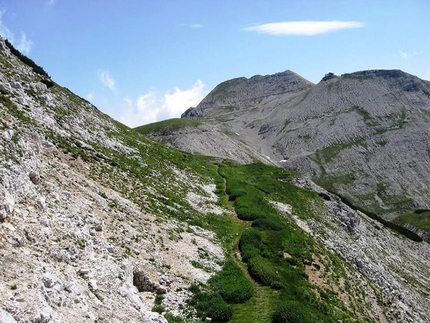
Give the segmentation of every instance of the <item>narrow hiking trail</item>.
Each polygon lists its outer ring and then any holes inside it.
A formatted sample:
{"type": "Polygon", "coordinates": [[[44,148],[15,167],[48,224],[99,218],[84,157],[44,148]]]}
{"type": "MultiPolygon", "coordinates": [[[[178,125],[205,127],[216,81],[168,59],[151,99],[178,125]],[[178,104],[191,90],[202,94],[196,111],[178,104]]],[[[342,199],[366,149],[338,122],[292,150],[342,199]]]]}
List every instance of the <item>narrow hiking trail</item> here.
{"type": "Polygon", "coordinates": [[[251,323],[270,323],[273,313],[269,310],[274,307],[272,303],[276,302],[278,292],[266,286],[262,286],[252,278],[248,271],[246,264],[242,262],[240,257],[239,242],[243,231],[250,229],[253,221],[244,221],[238,218],[235,211],[233,203],[230,200],[227,191],[227,179],[220,173],[218,164],[217,166],[216,172],[223,180],[223,184],[222,191],[225,199],[234,215],[232,218],[234,225],[240,228],[229,247],[229,255],[241,270],[246,278],[251,282],[254,289],[254,296],[244,303],[231,305],[234,311],[233,316],[229,322],[236,323],[246,322],[251,323]]]}

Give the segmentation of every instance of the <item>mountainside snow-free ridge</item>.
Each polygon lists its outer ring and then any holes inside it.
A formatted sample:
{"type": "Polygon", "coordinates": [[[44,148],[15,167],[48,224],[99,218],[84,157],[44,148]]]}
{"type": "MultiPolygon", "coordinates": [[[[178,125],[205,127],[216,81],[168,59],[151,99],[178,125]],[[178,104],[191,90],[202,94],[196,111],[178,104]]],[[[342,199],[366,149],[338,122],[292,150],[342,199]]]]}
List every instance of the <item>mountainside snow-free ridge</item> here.
{"type": "MultiPolygon", "coordinates": [[[[198,120],[198,126],[184,126],[174,131],[166,132],[149,131],[148,134],[159,140],[182,150],[234,159],[242,164],[256,159],[305,174],[327,189],[346,198],[353,204],[388,220],[400,221],[399,214],[430,209],[430,82],[398,70],[371,70],[337,76],[329,72],[318,84],[314,85],[290,71],[273,75],[234,79],[220,84],[195,108],[188,109],[181,118],[198,120]]],[[[407,226],[428,239],[429,225],[417,226],[409,221],[407,226]]]]}

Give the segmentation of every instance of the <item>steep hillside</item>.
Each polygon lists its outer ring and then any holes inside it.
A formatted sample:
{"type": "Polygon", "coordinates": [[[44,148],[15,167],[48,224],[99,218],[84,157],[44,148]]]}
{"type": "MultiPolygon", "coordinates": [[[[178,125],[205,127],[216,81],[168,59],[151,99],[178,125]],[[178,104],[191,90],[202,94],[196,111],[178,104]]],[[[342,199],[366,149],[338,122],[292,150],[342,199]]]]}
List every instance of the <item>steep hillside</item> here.
{"type": "Polygon", "coordinates": [[[156,294],[165,294],[164,305],[169,312],[178,314],[180,308],[191,295],[188,289],[191,282],[206,282],[212,271],[219,270],[225,256],[220,243],[215,234],[181,220],[212,214],[220,214],[224,211],[216,204],[215,185],[199,161],[137,134],[98,111],[94,106],[53,82],[45,75],[36,74],[31,67],[22,63],[0,40],[0,145],[1,149],[0,236],[1,269],[0,294],[0,316],[2,322],[148,322],[166,322],[162,315],[152,311],[156,294]],[[133,283],[137,276],[145,281],[143,293],[139,293],[133,283]],[[196,268],[192,262],[204,263],[204,267],[196,268]],[[206,252],[203,260],[201,249],[206,252]]]}
{"type": "MultiPolygon", "coordinates": [[[[192,130],[182,129],[179,137],[176,131],[161,134],[156,131],[149,134],[155,138],[183,150],[231,158],[244,163],[251,159],[269,160],[287,169],[295,170],[310,177],[325,188],[343,196],[356,206],[391,220],[403,213],[430,208],[430,165],[429,142],[430,106],[430,83],[398,70],[373,70],[337,76],[329,73],[317,85],[312,85],[291,72],[245,79],[236,79],[219,84],[196,108],[191,108],[183,114],[184,118],[199,119],[200,125],[192,130]],[[210,138],[224,137],[228,145],[213,145],[210,138]],[[281,88],[285,83],[285,92],[271,90],[281,88]],[[278,75],[289,75],[285,79],[278,75]],[[242,151],[248,153],[244,159],[242,151]],[[236,146],[242,146],[237,149],[230,149],[236,146]],[[258,93],[251,97],[249,93],[258,93]]],[[[408,226],[425,236],[425,226],[412,219],[408,226]]]]}
{"type": "MultiPolygon", "coordinates": [[[[218,158],[192,155],[167,147],[109,118],[89,103],[52,81],[45,71],[0,40],[0,322],[189,322],[193,321],[234,322],[285,322],[293,320],[304,322],[425,322],[430,313],[428,298],[430,294],[430,249],[428,243],[413,241],[388,229],[346,205],[337,197],[296,173],[261,163],[241,165],[218,158]]],[[[200,128],[201,124],[193,120],[166,122],[175,131],[200,128]]],[[[299,87],[291,99],[299,102],[308,89],[299,87]]]]}

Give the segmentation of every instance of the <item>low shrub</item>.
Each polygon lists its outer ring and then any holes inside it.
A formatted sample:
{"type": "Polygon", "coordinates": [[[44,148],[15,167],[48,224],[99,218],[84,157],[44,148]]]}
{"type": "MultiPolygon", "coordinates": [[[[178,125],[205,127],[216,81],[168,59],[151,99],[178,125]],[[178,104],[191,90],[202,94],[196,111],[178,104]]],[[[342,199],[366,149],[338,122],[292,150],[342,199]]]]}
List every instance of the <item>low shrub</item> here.
{"type": "Polygon", "coordinates": [[[272,319],[272,323],[303,323],[312,322],[308,316],[308,311],[301,303],[297,302],[287,302],[289,303],[282,304],[275,312],[272,319]]]}
{"type": "Polygon", "coordinates": [[[219,294],[213,293],[202,293],[199,298],[199,302],[195,305],[196,309],[200,312],[203,319],[207,317],[211,318],[213,322],[226,322],[230,319],[232,315],[232,311],[221,297],[219,294]]]}
{"type": "Polygon", "coordinates": [[[259,250],[263,249],[264,248],[264,244],[262,242],[262,237],[261,233],[257,230],[253,228],[246,230],[243,232],[239,241],[239,248],[242,252],[242,248],[246,245],[249,245],[254,247],[259,250]]]}
{"type": "Polygon", "coordinates": [[[207,317],[211,318],[212,322],[228,322],[232,316],[233,312],[231,308],[227,304],[220,295],[219,293],[209,292],[202,292],[198,285],[191,285],[190,290],[194,294],[192,298],[187,301],[189,305],[193,306],[196,310],[198,315],[201,319],[205,319],[207,317]]]}
{"type": "Polygon", "coordinates": [[[244,221],[252,221],[264,217],[264,214],[259,210],[254,208],[248,207],[237,207],[236,210],[235,208],[238,218],[244,221]]]}
{"type": "Polygon", "coordinates": [[[257,256],[260,255],[260,250],[254,246],[249,244],[245,244],[247,245],[243,245],[241,249],[241,254],[242,260],[246,263],[252,258],[257,256]]]}
{"type": "Polygon", "coordinates": [[[160,305],[154,305],[152,309],[152,312],[156,312],[160,314],[161,314],[166,311],[165,310],[164,306],[160,305]]]}
{"type": "Polygon", "coordinates": [[[44,70],[41,66],[37,65],[33,60],[22,54],[19,50],[15,49],[13,45],[6,39],[5,42],[6,46],[10,49],[11,53],[17,57],[20,61],[32,68],[33,71],[38,74],[49,78],[49,76],[44,70]]]}
{"type": "Polygon", "coordinates": [[[253,287],[251,283],[245,276],[240,268],[236,265],[234,261],[230,259],[224,266],[222,271],[209,280],[210,285],[218,292],[227,303],[233,304],[242,303],[246,301],[253,296],[254,292],[253,287]]]}
{"type": "Polygon", "coordinates": [[[260,256],[252,257],[248,262],[248,269],[251,276],[257,281],[264,285],[269,286],[275,285],[275,283],[279,282],[280,278],[276,271],[276,269],[271,261],[267,259],[260,256]]]}
{"type": "Polygon", "coordinates": [[[40,81],[48,87],[46,88],[50,88],[54,86],[55,84],[52,80],[48,79],[43,79],[40,81]]]}
{"type": "Polygon", "coordinates": [[[252,227],[261,228],[259,229],[268,230],[279,231],[283,230],[284,226],[284,224],[279,221],[274,219],[262,218],[258,218],[252,223],[252,227]]]}

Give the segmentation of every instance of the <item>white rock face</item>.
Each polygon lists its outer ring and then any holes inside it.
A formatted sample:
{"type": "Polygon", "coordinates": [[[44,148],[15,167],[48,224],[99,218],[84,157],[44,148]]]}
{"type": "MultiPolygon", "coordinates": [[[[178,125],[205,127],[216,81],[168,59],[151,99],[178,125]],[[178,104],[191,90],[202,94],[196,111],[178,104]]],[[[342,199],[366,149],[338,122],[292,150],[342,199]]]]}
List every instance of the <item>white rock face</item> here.
{"type": "Polygon", "coordinates": [[[5,46],[0,46],[0,57],[7,59],[16,69],[6,68],[0,59],[1,100],[0,106],[0,216],[0,321],[8,323],[19,322],[167,322],[161,314],[152,312],[156,292],[139,292],[133,284],[133,271],[137,268],[143,270],[157,289],[166,293],[163,305],[171,313],[181,315],[181,308],[190,296],[188,288],[192,282],[206,282],[220,267],[224,259],[224,251],[212,232],[191,228],[169,216],[169,212],[199,215],[202,210],[182,196],[182,192],[203,201],[207,211],[223,214],[212,191],[214,186],[199,177],[177,169],[165,159],[147,155],[145,148],[151,145],[147,139],[143,139],[134,146],[128,144],[119,133],[128,132],[88,103],[57,86],[48,89],[28,66],[22,65],[5,46]],[[114,164],[112,155],[134,160],[143,168],[145,164],[145,158],[160,158],[156,165],[168,175],[154,172],[143,176],[145,184],[133,173],[114,164]],[[166,192],[179,199],[169,205],[160,201],[167,201],[166,192]],[[205,248],[209,256],[201,260],[198,247],[205,248]],[[201,262],[204,268],[194,268],[192,261],[201,262]]]}

